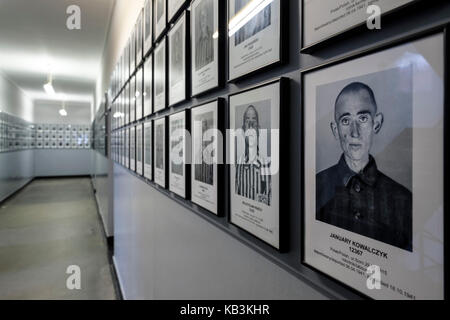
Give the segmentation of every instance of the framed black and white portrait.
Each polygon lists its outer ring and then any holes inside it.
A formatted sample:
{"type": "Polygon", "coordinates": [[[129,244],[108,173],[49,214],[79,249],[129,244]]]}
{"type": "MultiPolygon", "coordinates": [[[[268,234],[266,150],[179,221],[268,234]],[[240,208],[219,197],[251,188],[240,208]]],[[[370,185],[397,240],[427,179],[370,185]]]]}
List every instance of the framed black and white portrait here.
{"type": "Polygon", "coordinates": [[[166,0],[153,0],[154,4],[154,37],[155,41],[159,41],[159,39],[165,30],[166,29],[167,21],[166,0]]]}
{"type": "Polygon", "coordinates": [[[302,18],[303,24],[302,31],[303,35],[302,40],[302,48],[305,50],[319,43],[330,39],[339,34],[353,29],[358,26],[366,25],[368,18],[373,15],[376,11],[368,11],[369,6],[375,4],[381,11],[383,17],[387,14],[400,9],[407,5],[417,2],[419,0],[378,0],[375,2],[366,0],[357,2],[353,1],[341,2],[338,0],[330,0],[326,1],[320,0],[302,0],[302,18]]]}
{"type": "Polygon", "coordinates": [[[146,117],[152,114],[153,110],[152,111],[153,103],[153,54],[150,54],[144,63],[144,73],[143,78],[144,76],[143,97],[143,116],[146,117]]]}
{"type": "Polygon", "coordinates": [[[143,11],[142,9],[138,16],[135,28],[136,38],[136,68],[142,62],[144,50],[143,45],[144,38],[143,31],[143,11]]]}
{"type": "Polygon", "coordinates": [[[132,171],[136,171],[136,128],[133,124],[130,129],[130,164],[129,169],[132,171]]]}
{"type": "Polygon", "coordinates": [[[124,90],[122,93],[123,97],[123,101],[124,119],[124,125],[125,125],[129,124],[130,120],[130,112],[129,105],[130,107],[129,98],[129,82],[127,82],[125,86],[124,90]]]}
{"type": "Polygon", "coordinates": [[[145,97],[142,95],[144,94],[143,85],[144,80],[143,77],[143,67],[141,67],[137,70],[136,75],[136,77],[135,82],[136,80],[135,97],[136,118],[136,120],[140,120],[143,116],[143,102],[145,97]]]}
{"type": "Polygon", "coordinates": [[[144,3],[143,24],[143,40],[144,44],[143,45],[144,50],[143,52],[143,56],[145,56],[152,47],[153,39],[152,40],[153,31],[152,26],[153,28],[153,1],[151,0],[146,0],[145,5],[144,3]]]}
{"type": "Polygon", "coordinates": [[[124,77],[124,81],[127,81],[132,71],[131,72],[130,63],[130,38],[129,38],[126,45],[124,49],[124,64],[125,70],[124,68],[125,73],[124,77]]]}
{"type": "Polygon", "coordinates": [[[137,42],[136,35],[136,28],[135,26],[132,30],[130,37],[130,42],[129,40],[130,48],[129,52],[130,56],[130,75],[135,71],[136,65],[136,46],[137,42]]]}
{"type": "Polygon", "coordinates": [[[188,14],[186,10],[181,17],[177,21],[168,33],[169,53],[169,107],[187,99],[187,81],[186,77],[187,71],[187,54],[188,40],[187,36],[188,24],[188,14]]]}
{"type": "Polygon", "coordinates": [[[184,3],[185,5],[186,0],[167,0],[167,7],[168,21],[169,23],[176,18],[178,12],[182,10],[183,8],[184,3]]]}
{"type": "Polygon", "coordinates": [[[152,121],[149,121],[144,123],[144,132],[143,137],[144,153],[143,158],[144,156],[143,162],[144,160],[144,177],[150,180],[154,179],[153,178],[153,130],[152,121]]]}
{"type": "Polygon", "coordinates": [[[342,282],[367,296],[377,299],[442,299],[444,292],[444,210],[444,67],[444,35],[436,31],[400,41],[302,72],[304,127],[304,263],[342,282]]]}
{"type": "Polygon", "coordinates": [[[166,39],[164,38],[156,47],[154,53],[154,100],[154,113],[165,109],[166,105],[166,39]]]}
{"type": "Polygon", "coordinates": [[[225,34],[224,33],[224,19],[223,21],[225,1],[215,0],[194,0],[191,5],[191,39],[192,43],[191,48],[191,84],[192,96],[196,96],[223,85],[223,55],[225,34]]]}
{"type": "Polygon", "coordinates": [[[188,169],[190,162],[190,145],[188,145],[189,137],[188,129],[190,124],[188,121],[189,111],[187,110],[173,114],[169,116],[169,190],[184,198],[188,198],[189,196],[188,188],[187,184],[189,180],[190,172],[188,169]]]}
{"type": "Polygon", "coordinates": [[[223,211],[221,206],[223,191],[223,128],[222,111],[224,108],[224,99],[218,99],[191,109],[191,141],[192,146],[191,181],[191,201],[217,215],[222,215],[223,211]]]}
{"type": "Polygon", "coordinates": [[[125,141],[125,166],[126,168],[130,168],[130,128],[126,128],[125,131],[125,137],[124,135],[125,141]]]}
{"type": "Polygon", "coordinates": [[[250,0],[228,0],[228,31],[229,81],[236,80],[244,76],[255,72],[259,70],[282,62],[286,43],[282,43],[282,38],[284,35],[283,25],[286,24],[287,15],[282,14],[284,6],[286,6],[288,1],[275,0],[271,1],[266,1],[258,6],[249,5],[250,0]],[[283,17],[283,24],[280,18],[283,17]]]}
{"type": "Polygon", "coordinates": [[[287,106],[283,100],[287,95],[282,93],[286,90],[286,79],[282,78],[229,96],[229,125],[230,129],[229,138],[228,160],[230,164],[230,222],[243,229],[275,248],[281,251],[281,226],[280,209],[281,205],[280,194],[281,177],[280,172],[280,151],[284,142],[281,138],[281,109],[287,106]]]}
{"type": "Polygon", "coordinates": [[[134,74],[130,79],[129,84],[129,101],[130,119],[130,123],[134,123],[132,122],[136,121],[136,78],[134,74]]]}
{"type": "Polygon", "coordinates": [[[158,119],[154,120],[154,150],[153,154],[154,160],[154,182],[164,188],[166,188],[166,126],[166,118],[165,117],[158,119]]]}
{"type": "Polygon", "coordinates": [[[143,124],[138,124],[136,127],[136,173],[140,175],[143,175],[143,124]]]}

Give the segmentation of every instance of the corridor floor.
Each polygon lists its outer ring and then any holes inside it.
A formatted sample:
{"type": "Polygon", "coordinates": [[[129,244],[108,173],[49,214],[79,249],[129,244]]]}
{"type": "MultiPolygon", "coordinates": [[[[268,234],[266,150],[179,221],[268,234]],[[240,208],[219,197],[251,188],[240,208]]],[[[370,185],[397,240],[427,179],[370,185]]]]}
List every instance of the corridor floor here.
{"type": "Polygon", "coordinates": [[[107,253],[107,246],[103,235],[89,178],[73,178],[61,179],[39,179],[35,180],[14,196],[0,206],[0,299],[116,299],[116,294],[107,253]],[[67,285],[76,283],[76,273],[66,274],[68,267],[73,265],[79,266],[81,289],[68,289],[67,285]]]}

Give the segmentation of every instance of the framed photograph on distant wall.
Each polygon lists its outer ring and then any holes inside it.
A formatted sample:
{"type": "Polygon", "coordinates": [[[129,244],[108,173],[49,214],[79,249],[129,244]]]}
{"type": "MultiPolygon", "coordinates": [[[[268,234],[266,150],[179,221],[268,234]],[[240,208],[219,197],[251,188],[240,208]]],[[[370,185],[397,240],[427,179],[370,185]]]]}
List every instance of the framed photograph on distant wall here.
{"type": "Polygon", "coordinates": [[[153,130],[152,121],[149,121],[144,123],[144,133],[143,137],[144,153],[144,177],[150,180],[153,180],[153,130]]]}
{"type": "Polygon", "coordinates": [[[371,16],[367,11],[369,5],[376,4],[381,10],[382,16],[400,9],[410,4],[420,0],[378,0],[375,2],[366,0],[357,2],[352,1],[342,2],[338,0],[330,0],[326,1],[320,0],[301,0],[303,18],[302,16],[303,25],[302,30],[303,34],[302,39],[302,49],[304,50],[344,32],[366,24],[367,18],[371,16]]]}
{"type": "MultiPolygon", "coordinates": [[[[284,25],[287,25],[287,15],[282,14],[284,11],[284,6],[287,6],[288,1],[275,0],[271,1],[266,1],[264,7],[259,6],[254,9],[260,11],[244,25],[240,23],[245,17],[240,16],[245,12],[244,8],[250,3],[250,0],[228,0],[228,31],[229,39],[228,43],[229,69],[229,81],[233,81],[267,67],[283,62],[283,56],[286,49],[282,46],[287,46],[287,41],[283,41],[284,31],[284,25]],[[283,17],[283,24],[280,18],[283,17]]],[[[250,12],[248,15],[254,14],[250,12]]]]}
{"type": "Polygon", "coordinates": [[[146,117],[152,114],[153,110],[152,111],[153,105],[153,54],[150,54],[147,58],[145,62],[143,67],[144,73],[143,78],[144,76],[143,97],[143,116],[146,117]]]}
{"type": "Polygon", "coordinates": [[[136,79],[135,75],[133,75],[130,80],[129,84],[129,99],[130,119],[130,123],[134,123],[132,122],[136,121],[136,79]]]}
{"type": "Polygon", "coordinates": [[[282,218],[279,212],[289,212],[281,209],[282,204],[287,203],[280,198],[280,186],[282,182],[280,159],[281,159],[281,151],[286,142],[281,129],[286,130],[286,123],[282,127],[282,109],[289,105],[284,99],[286,98],[287,79],[282,78],[229,96],[230,136],[229,146],[230,180],[230,222],[269,244],[276,249],[281,250],[282,236],[281,232],[282,218]]]}
{"type": "Polygon", "coordinates": [[[191,57],[191,78],[192,96],[196,96],[223,85],[223,75],[224,65],[223,61],[224,53],[225,28],[224,19],[225,2],[218,0],[194,0],[191,5],[191,57]]]}
{"type": "Polygon", "coordinates": [[[134,27],[131,33],[130,40],[130,75],[134,73],[136,66],[136,43],[137,45],[136,36],[136,27],[134,27]]]}
{"type": "Polygon", "coordinates": [[[445,89],[448,73],[444,52],[448,52],[447,31],[435,30],[425,32],[307,70],[302,73],[302,89],[304,120],[304,173],[303,262],[369,297],[376,299],[444,299],[444,239],[445,233],[444,214],[444,188],[448,180],[444,174],[447,153],[444,129],[446,125],[444,101],[448,101],[449,91],[445,89]],[[379,290],[370,290],[378,286],[379,290]]]}
{"type": "Polygon", "coordinates": [[[189,26],[188,13],[186,10],[177,21],[169,32],[167,36],[169,48],[169,106],[172,106],[187,99],[187,81],[186,74],[187,76],[188,32],[189,26]]]}
{"type": "Polygon", "coordinates": [[[143,56],[143,28],[143,9],[139,14],[136,25],[136,68],[142,62],[143,56]]]}
{"type": "Polygon", "coordinates": [[[136,127],[136,173],[140,175],[143,175],[143,124],[138,124],[136,127]]]}
{"type": "Polygon", "coordinates": [[[136,171],[136,128],[133,124],[130,129],[130,165],[129,167],[131,171],[136,171]]]}
{"type": "Polygon", "coordinates": [[[123,92],[123,103],[124,111],[125,121],[124,125],[128,125],[130,122],[130,111],[129,92],[130,82],[127,82],[125,88],[123,92]]]}
{"type": "Polygon", "coordinates": [[[171,115],[169,117],[169,190],[184,198],[189,198],[189,189],[187,185],[188,181],[189,181],[190,171],[188,170],[190,162],[190,145],[188,145],[189,116],[189,110],[185,110],[171,115]]]}
{"type": "Polygon", "coordinates": [[[164,188],[166,188],[166,126],[166,117],[154,120],[154,154],[153,152],[154,160],[154,182],[164,188]]]}
{"type": "Polygon", "coordinates": [[[164,38],[156,47],[154,53],[154,100],[154,112],[157,112],[161,110],[165,109],[166,105],[166,47],[166,39],[164,38]]]}
{"type": "Polygon", "coordinates": [[[126,168],[130,168],[130,128],[126,128],[125,131],[125,166],[126,168]]]}
{"type": "Polygon", "coordinates": [[[159,39],[165,30],[166,29],[167,21],[166,0],[153,0],[154,4],[154,35],[155,41],[159,41],[159,39]]]}
{"type": "Polygon", "coordinates": [[[143,67],[141,67],[137,70],[136,77],[136,81],[135,100],[136,116],[136,120],[140,120],[142,118],[143,114],[143,102],[145,97],[143,95],[144,92],[143,87],[143,80],[144,82],[143,75],[143,67]]]}
{"type": "Polygon", "coordinates": [[[182,8],[186,1],[184,0],[167,0],[167,7],[168,21],[170,24],[177,14],[182,8]]]}
{"type": "Polygon", "coordinates": [[[191,137],[192,142],[191,184],[191,201],[217,215],[223,215],[222,199],[224,183],[223,170],[224,166],[223,161],[223,136],[224,136],[222,115],[224,110],[224,100],[221,98],[195,107],[191,109],[191,137]]]}
{"type": "Polygon", "coordinates": [[[144,42],[143,46],[144,50],[143,52],[143,56],[145,56],[152,47],[153,23],[152,25],[153,19],[153,1],[151,0],[146,0],[144,7],[144,17],[143,30],[143,42],[144,42]]]}

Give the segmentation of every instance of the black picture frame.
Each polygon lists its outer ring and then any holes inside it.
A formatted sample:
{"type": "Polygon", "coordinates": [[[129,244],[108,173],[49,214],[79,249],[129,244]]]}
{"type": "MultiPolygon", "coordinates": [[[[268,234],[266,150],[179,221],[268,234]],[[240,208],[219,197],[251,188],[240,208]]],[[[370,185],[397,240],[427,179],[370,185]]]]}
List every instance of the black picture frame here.
{"type": "MultiPolygon", "coordinates": [[[[279,20],[280,24],[279,47],[279,51],[280,55],[278,60],[258,67],[251,70],[241,75],[230,79],[230,60],[231,56],[230,51],[230,37],[227,37],[227,50],[228,56],[227,83],[234,83],[246,79],[255,75],[286,63],[288,59],[289,46],[289,15],[287,14],[289,11],[289,1],[281,0],[274,0],[279,1],[280,9],[280,18],[279,20]]],[[[235,1],[233,0],[227,0],[228,7],[227,17],[230,22],[230,8],[229,1],[235,1]]]]}
{"type": "Polygon", "coordinates": [[[154,119],[153,124],[153,181],[157,187],[164,189],[168,189],[169,168],[168,167],[169,162],[168,157],[168,136],[169,138],[168,117],[164,116],[159,118],[154,119]],[[162,184],[159,183],[156,178],[156,159],[157,137],[156,130],[158,121],[164,121],[164,138],[163,149],[164,147],[163,153],[164,157],[163,161],[164,165],[164,183],[162,184]]]}
{"type": "Polygon", "coordinates": [[[189,11],[184,11],[178,18],[174,24],[171,27],[167,34],[166,41],[166,48],[167,52],[166,65],[167,65],[166,70],[168,76],[166,76],[166,83],[167,101],[166,105],[170,108],[181,104],[187,100],[190,95],[190,50],[190,20],[189,11]],[[182,100],[171,103],[170,98],[171,89],[171,33],[174,29],[180,27],[177,25],[184,20],[185,25],[185,31],[183,35],[183,41],[185,41],[185,51],[183,56],[182,54],[182,59],[184,59],[185,64],[183,72],[184,72],[184,90],[185,92],[182,100]]]}
{"type": "MultiPolygon", "coordinates": [[[[226,55],[225,50],[227,47],[227,43],[226,39],[227,37],[226,28],[227,24],[226,19],[227,19],[226,12],[226,2],[222,0],[211,0],[218,2],[218,61],[217,65],[218,85],[205,90],[194,93],[193,90],[192,78],[194,73],[194,63],[192,63],[192,59],[195,59],[192,49],[196,43],[192,37],[194,27],[192,23],[193,12],[191,12],[190,23],[190,32],[189,34],[191,46],[190,72],[191,94],[191,98],[196,98],[212,92],[225,86],[225,59],[226,55]]],[[[201,1],[199,0],[193,0],[192,3],[196,1],[201,1]]]]}
{"type": "Polygon", "coordinates": [[[190,200],[191,194],[190,182],[191,180],[191,147],[189,139],[185,138],[185,147],[184,151],[185,161],[186,161],[183,167],[184,177],[185,194],[184,197],[171,189],[170,180],[171,171],[170,173],[171,165],[171,140],[170,123],[172,117],[184,114],[185,130],[190,133],[191,132],[190,125],[190,109],[186,109],[170,114],[167,118],[167,123],[168,127],[167,130],[168,134],[166,147],[167,145],[168,162],[167,171],[168,175],[167,188],[172,194],[185,200],[190,200]]]}
{"type": "MultiPolygon", "coordinates": [[[[447,57],[450,55],[450,24],[446,23],[442,23],[433,26],[412,31],[401,36],[365,49],[359,50],[338,58],[331,59],[320,64],[306,69],[300,70],[301,104],[302,133],[301,142],[301,158],[305,160],[305,127],[304,123],[305,119],[305,103],[304,99],[305,85],[304,77],[307,73],[323,69],[350,61],[386,50],[434,35],[443,33],[444,37],[444,77],[443,82],[444,86],[443,123],[443,146],[444,164],[448,163],[450,156],[449,152],[450,148],[449,130],[450,112],[450,64],[447,57]]],[[[334,277],[316,268],[305,261],[305,230],[307,227],[305,222],[306,212],[306,201],[304,193],[302,191],[301,196],[302,209],[301,207],[301,259],[300,263],[307,268],[322,276],[333,283],[335,283],[363,299],[373,300],[374,298],[365,294],[341,280],[334,277]]],[[[444,282],[444,290],[443,299],[448,299],[449,291],[449,274],[444,267],[449,265],[449,259],[450,255],[448,242],[449,236],[448,232],[450,219],[446,215],[448,212],[448,206],[444,197],[443,208],[443,220],[444,246],[443,250],[444,258],[443,274],[444,282]]],[[[449,189],[449,181],[450,176],[449,171],[444,166],[443,170],[444,176],[443,194],[446,195],[449,189]]],[[[306,170],[304,161],[302,161],[301,174],[301,179],[303,190],[306,188],[305,174],[306,170]]]]}
{"type": "MultiPolygon", "coordinates": [[[[281,192],[281,186],[288,185],[289,177],[289,172],[284,169],[281,165],[281,159],[289,159],[289,108],[283,107],[289,105],[290,98],[290,91],[289,87],[290,79],[285,77],[281,77],[264,82],[235,93],[228,95],[228,111],[227,118],[228,128],[231,128],[231,121],[230,116],[231,112],[230,97],[242,94],[258,89],[278,83],[280,91],[279,94],[280,99],[279,104],[280,108],[279,113],[280,120],[279,147],[280,152],[279,157],[280,161],[279,176],[279,205],[278,209],[279,219],[279,236],[278,240],[279,246],[278,248],[231,221],[231,210],[232,205],[231,194],[231,186],[232,182],[230,165],[227,166],[228,195],[229,211],[227,219],[228,223],[233,226],[265,244],[271,248],[281,253],[285,252],[288,248],[289,235],[287,225],[289,218],[289,196],[287,192],[281,192]]],[[[226,141],[226,149],[229,150],[230,145],[230,141],[226,141]]],[[[284,168],[288,168],[288,160],[283,163],[284,168]]],[[[227,161],[228,157],[229,152],[227,152],[227,161]]]]}
{"type": "Polygon", "coordinates": [[[168,57],[169,59],[168,50],[167,37],[165,36],[160,42],[156,44],[153,53],[153,107],[152,109],[153,113],[163,112],[168,106],[168,57]],[[158,50],[163,50],[162,48],[164,45],[164,60],[163,73],[164,80],[163,78],[164,92],[164,106],[157,109],[156,104],[157,99],[156,93],[156,89],[157,69],[156,65],[159,65],[157,61],[158,54],[158,50]]]}
{"type": "Polygon", "coordinates": [[[153,27],[154,45],[157,45],[155,44],[161,41],[161,40],[165,35],[168,26],[167,15],[168,17],[167,10],[167,0],[162,0],[165,7],[163,15],[164,22],[163,20],[164,27],[159,30],[158,31],[157,22],[158,22],[156,18],[157,14],[157,5],[155,2],[159,1],[157,0],[153,0],[153,27]]]}
{"type": "Polygon", "coordinates": [[[167,6],[166,4],[167,12],[167,23],[170,25],[175,23],[179,18],[179,17],[183,11],[184,10],[185,10],[190,1],[184,0],[182,0],[182,2],[180,5],[172,15],[173,16],[169,16],[169,1],[171,1],[172,0],[167,0],[167,6]]]}
{"type": "MultiPolygon", "coordinates": [[[[191,109],[191,133],[192,143],[191,141],[192,148],[191,155],[194,160],[194,152],[193,148],[194,144],[193,142],[192,121],[193,116],[192,111],[197,108],[216,102],[217,104],[217,117],[218,129],[221,133],[223,138],[222,141],[222,163],[217,163],[217,214],[212,212],[206,208],[192,200],[192,182],[194,178],[192,175],[192,169],[191,172],[191,202],[195,205],[210,213],[211,215],[219,217],[224,217],[226,212],[225,205],[226,197],[225,199],[226,180],[225,176],[226,158],[226,142],[227,144],[226,136],[225,121],[226,117],[225,113],[226,101],[224,98],[219,97],[212,100],[210,100],[194,106],[191,109]]],[[[221,147],[219,143],[218,148],[221,147]]]]}
{"type": "Polygon", "coordinates": [[[154,29],[153,22],[153,0],[146,0],[144,5],[143,12],[143,57],[146,57],[153,47],[153,27],[154,29]],[[148,38],[146,38],[147,28],[147,19],[148,16],[150,20],[149,23],[149,34],[148,38]],[[149,17],[147,14],[148,10],[149,12],[149,17]]]}
{"type": "MultiPolygon", "coordinates": [[[[354,34],[358,34],[363,32],[367,32],[366,21],[359,23],[341,31],[339,31],[332,35],[309,45],[305,45],[304,40],[305,36],[304,35],[305,30],[304,25],[304,1],[306,0],[301,0],[301,15],[300,19],[301,23],[301,39],[300,44],[301,48],[300,52],[307,54],[311,53],[328,45],[335,41],[350,37],[354,34]]],[[[385,19],[395,19],[399,12],[403,11],[409,7],[411,9],[415,9],[417,4],[423,0],[412,0],[412,1],[390,11],[381,14],[382,22],[385,19]]],[[[373,32],[370,29],[369,32],[373,32]]]]}

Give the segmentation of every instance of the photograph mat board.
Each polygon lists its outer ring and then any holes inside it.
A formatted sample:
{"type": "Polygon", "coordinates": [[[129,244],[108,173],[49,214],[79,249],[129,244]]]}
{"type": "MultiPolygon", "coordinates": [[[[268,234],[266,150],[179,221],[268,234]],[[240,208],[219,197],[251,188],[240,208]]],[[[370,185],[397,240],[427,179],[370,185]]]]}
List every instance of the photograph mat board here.
{"type": "MultiPolygon", "coordinates": [[[[231,37],[229,43],[229,79],[233,80],[250,73],[270,65],[281,61],[281,24],[280,20],[281,10],[280,0],[274,0],[265,8],[231,37]]],[[[239,11],[239,9],[250,0],[229,0],[229,20],[239,11]]]]}
{"type": "Polygon", "coordinates": [[[144,123],[144,175],[147,179],[152,180],[153,178],[153,172],[152,168],[153,164],[153,157],[152,140],[153,132],[152,121],[144,123]]]}
{"type": "Polygon", "coordinates": [[[271,141],[277,138],[270,130],[280,129],[280,98],[281,82],[278,81],[252,90],[230,96],[229,100],[230,110],[230,127],[235,130],[243,128],[244,118],[252,118],[254,124],[259,126],[259,138],[251,139],[258,144],[257,152],[253,159],[247,159],[246,150],[243,137],[230,140],[230,150],[234,149],[234,165],[230,165],[230,221],[245,230],[278,249],[280,248],[280,192],[280,175],[278,170],[276,174],[271,175],[270,170],[276,170],[276,160],[273,156],[277,157],[271,149],[278,147],[280,141],[271,141]]]}
{"type": "Polygon", "coordinates": [[[192,3],[191,26],[191,38],[193,42],[192,49],[191,65],[192,73],[192,94],[195,95],[216,87],[219,85],[219,36],[215,37],[213,36],[219,33],[219,0],[197,0],[192,3]]]}
{"type": "Polygon", "coordinates": [[[183,197],[186,197],[186,174],[185,170],[187,157],[186,140],[185,132],[186,128],[186,112],[180,112],[169,117],[169,143],[170,147],[169,160],[169,190],[183,197]]]}
{"type": "Polygon", "coordinates": [[[382,15],[417,0],[379,0],[375,1],[366,0],[358,1],[357,4],[349,1],[343,3],[337,0],[326,1],[320,0],[303,0],[303,35],[304,47],[310,46],[322,41],[330,38],[340,33],[348,30],[358,25],[366,22],[368,16],[367,11],[367,6],[375,4],[381,8],[382,15]]]}
{"type": "MultiPolygon", "coordinates": [[[[443,146],[443,97],[444,43],[442,34],[438,34],[387,49],[356,59],[309,72],[304,74],[305,136],[305,171],[304,262],[370,297],[380,299],[407,299],[409,294],[417,299],[443,299],[443,293],[443,146]],[[330,84],[330,78],[335,83],[346,80],[399,69],[406,75],[412,67],[412,84],[406,86],[406,92],[413,87],[411,115],[403,114],[402,120],[396,124],[395,112],[389,111],[389,108],[397,108],[397,104],[386,102],[380,107],[380,112],[391,112],[390,120],[386,114],[383,125],[392,128],[383,133],[383,127],[373,139],[374,150],[379,148],[378,155],[374,155],[379,170],[405,186],[411,188],[412,196],[412,251],[396,246],[317,220],[316,213],[316,192],[316,172],[328,164],[317,158],[316,133],[326,130],[316,126],[325,124],[317,120],[317,89],[324,85],[330,84]],[[382,286],[380,290],[369,290],[366,285],[366,277],[324,258],[327,256],[338,261],[342,260],[339,251],[370,265],[376,265],[386,272],[381,280],[399,290],[393,290],[382,286]],[[412,154],[402,159],[397,159],[406,169],[392,168],[393,162],[380,161],[389,154],[376,144],[383,134],[391,134],[392,143],[397,144],[397,150],[391,151],[398,154],[412,154]],[[362,257],[349,252],[348,245],[341,239],[350,239],[352,244],[363,244],[387,255],[379,256],[364,252],[362,257]],[[405,130],[400,130],[396,126],[407,126],[407,121],[403,117],[412,117],[412,138],[403,138],[405,130]],[[402,151],[398,145],[406,147],[402,151]],[[413,169],[407,169],[411,164],[413,169]],[[427,243],[423,247],[420,243],[427,243]]],[[[406,97],[403,86],[394,85],[399,92],[381,93],[380,101],[384,99],[383,95],[390,95],[393,100],[397,93],[406,97]]]]}
{"type": "Polygon", "coordinates": [[[192,150],[193,162],[191,165],[191,183],[192,201],[217,215],[218,213],[218,167],[216,162],[220,155],[218,148],[218,140],[217,133],[211,130],[218,130],[218,107],[219,105],[218,100],[204,105],[191,109],[192,150]]]}
{"type": "Polygon", "coordinates": [[[184,100],[186,97],[186,25],[186,15],[183,15],[170,31],[168,36],[169,46],[169,106],[184,100]]]}
{"type": "Polygon", "coordinates": [[[165,162],[166,155],[165,154],[165,141],[166,137],[165,126],[165,118],[154,120],[154,149],[154,182],[165,188],[166,187],[165,162]]]}

